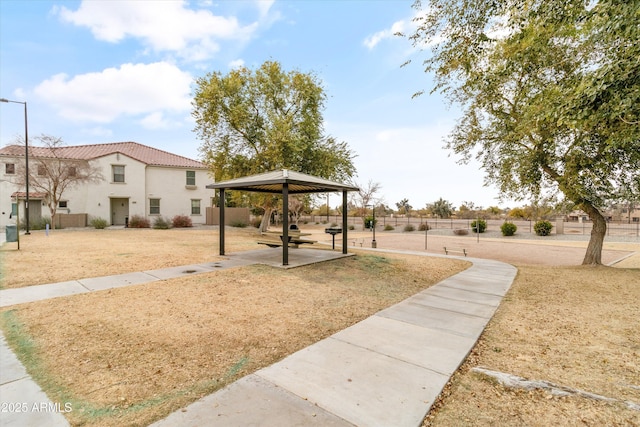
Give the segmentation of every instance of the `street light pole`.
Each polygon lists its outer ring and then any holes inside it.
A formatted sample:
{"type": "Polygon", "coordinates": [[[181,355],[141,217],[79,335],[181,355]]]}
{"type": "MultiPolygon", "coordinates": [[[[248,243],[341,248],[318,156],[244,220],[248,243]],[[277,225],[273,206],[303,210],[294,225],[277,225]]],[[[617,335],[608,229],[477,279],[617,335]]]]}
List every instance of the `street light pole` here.
{"type": "Polygon", "coordinates": [[[15,103],[24,105],[24,112],[25,134],[25,161],[26,167],[25,171],[26,177],[25,176],[26,192],[25,216],[26,220],[26,230],[25,234],[28,235],[30,234],[29,223],[29,168],[28,145],[28,129],[27,106],[27,101],[24,102],[9,100],[5,98],[0,98],[0,102],[9,103],[15,103]]]}
{"type": "Polygon", "coordinates": [[[371,225],[372,230],[373,234],[372,243],[372,248],[377,248],[377,243],[375,237],[375,229],[376,225],[375,216],[375,204],[370,204],[372,205],[365,205],[365,209],[369,206],[371,206],[373,211],[371,225]]]}

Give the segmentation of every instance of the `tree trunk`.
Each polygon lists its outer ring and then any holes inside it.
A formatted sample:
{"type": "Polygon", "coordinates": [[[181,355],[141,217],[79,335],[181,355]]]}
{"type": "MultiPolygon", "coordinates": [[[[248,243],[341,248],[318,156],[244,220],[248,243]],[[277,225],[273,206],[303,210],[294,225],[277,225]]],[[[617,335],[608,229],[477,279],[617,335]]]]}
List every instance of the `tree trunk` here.
{"type": "Polygon", "coordinates": [[[265,233],[268,229],[269,224],[271,215],[272,214],[272,210],[270,207],[266,207],[261,222],[260,227],[260,231],[265,233]]]}
{"type": "Polygon", "coordinates": [[[50,210],[51,214],[51,230],[55,230],[55,226],[57,210],[56,208],[57,204],[53,206],[50,205],[48,206],[50,210]]]}
{"type": "Polygon", "coordinates": [[[607,226],[605,218],[599,211],[599,210],[592,205],[587,203],[583,203],[582,207],[589,216],[592,221],[592,227],[590,239],[582,265],[601,265],[602,263],[601,257],[602,253],[603,243],[606,233],[607,226]]]}

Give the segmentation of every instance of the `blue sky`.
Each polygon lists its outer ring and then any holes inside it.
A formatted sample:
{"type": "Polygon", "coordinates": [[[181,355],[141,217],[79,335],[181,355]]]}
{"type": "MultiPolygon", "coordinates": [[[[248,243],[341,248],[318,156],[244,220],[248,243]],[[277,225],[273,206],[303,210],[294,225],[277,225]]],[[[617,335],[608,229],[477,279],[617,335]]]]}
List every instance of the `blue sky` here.
{"type": "MultiPolygon", "coordinates": [[[[398,30],[411,34],[412,0],[218,1],[88,1],[0,0],[0,97],[28,103],[29,138],[45,134],[61,137],[69,145],[134,141],[198,160],[199,144],[190,113],[194,79],[216,70],[225,73],[239,64],[254,69],[267,60],[279,61],[285,69],[313,73],[322,81],[328,98],[324,113],[325,133],[347,143],[356,154],[357,182],[365,186],[370,180],[381,184],[383,201],[392,207],[405,197],[415,209],[442,197],[458,207],[463,201],[472,201],[478,206],[509,206],[497,200],[498,189],[483,186],[484,175],[477,164],[459,165],[455,156],[443,148],[443,140],[460,114],[437,95],[425,95],[412,99],[412,93],[432,87],[432,80],[418,66],[400,67],[408,58],[420,63],[422,57],[407,40],[393,35],[398,30]]],[[[22,105],[0,103],[0,145],[10,144],[25,132],[22,105]]]]}

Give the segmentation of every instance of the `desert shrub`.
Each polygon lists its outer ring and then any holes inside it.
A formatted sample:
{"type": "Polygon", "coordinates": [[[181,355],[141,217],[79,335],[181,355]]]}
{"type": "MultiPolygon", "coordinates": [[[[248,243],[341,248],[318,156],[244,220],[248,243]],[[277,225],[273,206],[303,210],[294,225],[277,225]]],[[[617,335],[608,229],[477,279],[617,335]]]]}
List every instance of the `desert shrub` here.
{"type": "Polygon", "coordinates": [[[411,232],[415,231],[415,227],[411,224],[407,224],[406,226],[405,224],[403,231],[406,232],[411,232]]]}
{"type": "MultiPolygon", "coordinates": [[[[46,229],[46,225],[49,224],[50,229],[52,228],[51,225],[51,218],[49,217],[41,217],[39,218],[34,220],[30,220],[30,222],[29,226],[30,230],[42,230],[46,229]]],[[[21,220],[20,227],[24,229],[26,226],[26,221],[21,220]]],[[[55,227],[59,229],[63,227],[55,227]]]]}
{"type": "Polygon", "coordinates": [[[510,222],[504,222],[501,226],[501,231],[504,237],[505,236],[513,236],[517,230],[517,226],[514,224],[510,222]]]}
{"type": "Polygon", "coordinates": [[[373,216],[371,215],[369,215],[364,217],[364,227],[368,229],[372,228],[373,226],[377,225],[378,220],[376,219],[374,224],[373,216]]]}
{"type": "Polygon", "coordinates": [[[466,229],[454,229],[453,232],[456,235],[466,235],[468,234],[468,230],[466,229]]]}
{"type": "Polygon", "coordinates": [[[353,225],[349,225],[348,228],[348,230],[355,230],[355,226],[353,225]]]}
{"type": "Polygon", "coordinates": [[[332,227],[336,227],[339,225],[335,222],[332,222],[330,226],[332,227]]]}
{"type": "Polygon", "coordinates": [[[534,225],[534,230],[537,236],[547,236],[551,234],[551,229],[552,231],[553,226],[551,222],[544,220],[540,220],[542,221],[537,221],[534,225]]]}
{"type": "Polygon", "coordinates": [[[231,224],[229,224],[233,227],[240,228],[245,228],[247,225],[244,221],[238,220],[231,222],[231,224]]]}
{"type": "Polygon", "coordinates": [[[421,223],[419,226],[418,230],[421,231],[426,231],[431,230],[431,226],[430,226],[426,223],[421,223]]]}
{"type": "Polygon", "coordinates": [[[487,225],[486,221],[482,219],[478,219],[480,220],[475,220],[471,222],[471,227],[473,232],[476,233],[481,233],[485,232],[487,225]]]}
{"type": "Polygon", "coordinates": [[[107,227],[108,226],[108,222],[105,218],[95,217],[90,220],[90,225],[96,229],[103,229],[107,227]]]}
{"type": "Polygon", "coordinates": [[[170,222],[163,217],[159,216],[154,219],[153,224],[153,228],[156,229],[169,229],[170,227],[170,222]]]}
{"type": "Polygon", "coordinates": [[[384,226],[384,230],[386,231],[390,231],[394,230],[394,227],[392,225],[388,224],[384,226]]]}
{"type": "Polygon", "coordinates": [[[147,218],[137,215],[133,215],[130,219],[128,224],[130,228],[150,228],[150,222],[147,218]]]}
{"type": "Polygon", "coordinates": [[[257,228],[259,228],[261,224],[262,220],[262,216],[255,216],[250,222],[252,227],[257,228]]]}
{"type": "Polygon", "coordinates": [[[177,228],[193,227],[191,218],[185,215],[177,215],[172,218],[172,227],[177,228]]]}

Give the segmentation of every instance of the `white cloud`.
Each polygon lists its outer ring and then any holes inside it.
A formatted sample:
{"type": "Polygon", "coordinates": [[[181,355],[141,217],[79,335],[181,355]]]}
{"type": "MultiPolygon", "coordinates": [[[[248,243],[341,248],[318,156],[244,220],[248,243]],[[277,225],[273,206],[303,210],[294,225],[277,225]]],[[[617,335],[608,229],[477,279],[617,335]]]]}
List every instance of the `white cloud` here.
{"type": "Polygon", "coordinates": [[[377,32],[365,38],[363,44],[370,50],[374,49],[381,41],[394,37],[396,33],[404,33],[407,27],[406,21],[398,21],[393,23],[390,28],[377,32]]]}
{"type": "Polygon", "coordinates": [[[245,61],[241,59],[237,59],[230,62],[228,65],[230,69],[235,69],[243,67],[245,65],[245,61]]]}
{"type": "Polygon", "coordinates": [[[145,128],[151,130],[163,130],[180,127],[180,123],[174,120],[172,120],[166,117],[163,112],[153,112],[140,120],[140,124],[145,128]]]}
{"type": "Polygon", "coordinates": [[[36,95],[53,105],[62,117],[74,120],[108,123],[123,115],[147,115],[158,112],[183,113],[190,109],[192,76],[173,65],[165,62],[159,62],[150,64],[124,64],[118,68],[109,68],[100,72],[90,73],[70,77],[65,74],[58,74],[39,84],[34,91],[36,95]]]}
{"type": "MultiPolygon", "coordinates": [[[[63,21],[89,28],[97,39],[113,43],[117,43],[128,37],[141,39],[143,44],[158,52],[168,51],[175,52],[186,59],[195,61],[208,58],[220,49],[217,40],[248,40],[258,27],[256,22],[245,25],[241,25],[236,17],[232,16],[227,17],[214,15],[210,10],[204,9],[193,10],[188,8],[189,4],[185,1],[83,1],[78,9],[73,11],[63,6],[54,10],[63,21]]],[[[268,12],[271,2],[256,2],[261,16],[268,12]]]]}
{"type": "Polygon", "coordinates": [[[83,134],[88,135],[92,137],[98,137],[103,138],[110,137],[113,135],[113,131],[110,129],[105,128],[100,126],[96,126],[96,127],[84,129],[82,132],[83,134]]]}
{"type": "Polygon", "coordinates": [[[497,205],[496,197],[498,192],[494,187],[483,187],[484,173],[473,160],[469,165],[457,165],[458,157],[443,148],[443,139],[450,131],[452,123],[438,123],[416,127],[383,128],[371,123],[347,124],[327,123],[332,135],[348,142],[350,147],[358,154],[354,161],[358,174],[356,180],[360,183],[365,183],[370,179],[382,185],[381,195],[389,206],[395,207],[395,202],[407,197],[413,207],[421,208],[441,197],[451,202],[457,207],[465,200],[471,200],[482,206],[497,205]]]}

